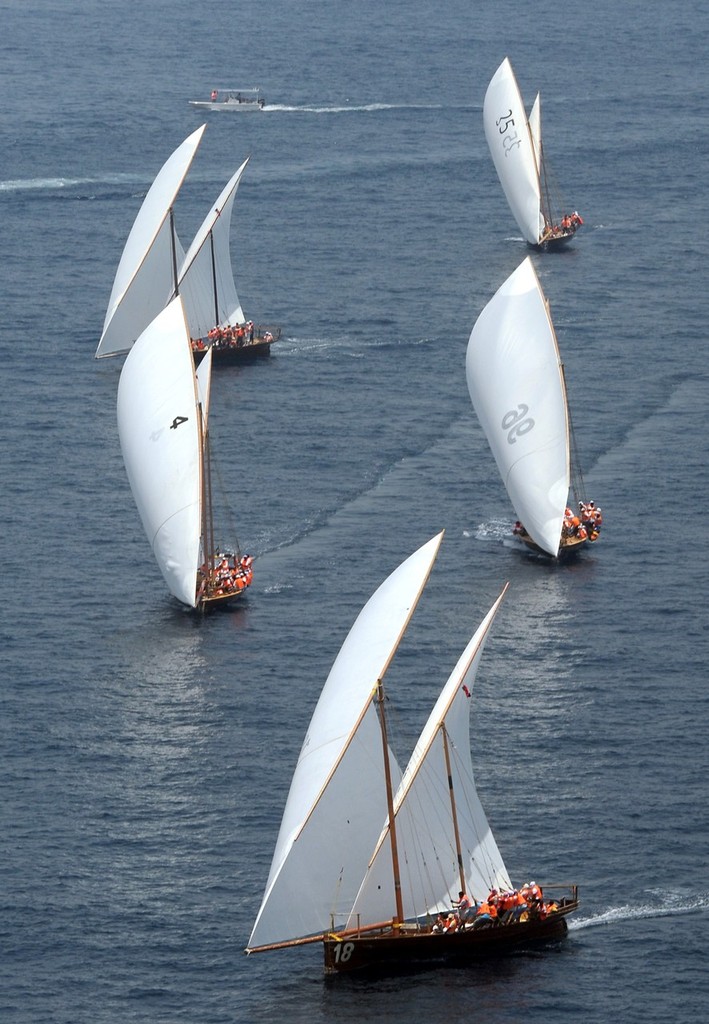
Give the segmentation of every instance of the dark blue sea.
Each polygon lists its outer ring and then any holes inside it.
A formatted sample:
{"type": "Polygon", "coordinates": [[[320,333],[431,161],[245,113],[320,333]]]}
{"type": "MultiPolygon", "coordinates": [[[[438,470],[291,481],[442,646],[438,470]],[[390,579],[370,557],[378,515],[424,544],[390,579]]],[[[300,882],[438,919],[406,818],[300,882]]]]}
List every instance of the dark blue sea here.
{"type": "Polygon", "coordinates": [[[698,0],[673,4],[407,0],[198,5],[186,0],[0,0],[0,151],[3,589],[0,616],[0,1018],[4,1024],[313,1024],[337,1021],[680,1024],[708,1019],[709,885],[706,513],[708,436],[709,10],[698,0]],[[513,880],[577,881],[583,902],[565,943],[531,955],[404,979],[324,981],[319,946],[245,957],[243,951],[260,903],[293,767],[320,688],[357,612],[387,574],[444,527],[447,532],[432,577],[387,680],[398,711],[397,754],[405,762],[440,687],[505,581],[511,586],[490,638],[476,687],[473,756],[481,796],[513,880]],[[283,326],[270,360],[214,372],[211,428],[220,474],[244,549],[255,556],[255,582],[241,608],[200,619],[170,599],[141,528],[121,459],[114,407],[122,358],[94,361],[116,266],[139,204],[164,160],[204,119],[188,102],[221,85],[262,86],[269,108],[260,115],[213,115],[175,211],[186,244],[239,162],[252,155],[235,203],[231,252],[246,316],[283,326]],[[522,555],[507,542],[514,515],[469,400],[464,371],[467,336],[483,306],[526,255],[484,142],[481,112],[487,81],[509,55],[528,104],[541,89],[546,152],[565,197],[586,223],[568,252],[533,256],[557,329],[587,491],[605,510],[602,540],[576,562],[563,567],[522,555]]]}

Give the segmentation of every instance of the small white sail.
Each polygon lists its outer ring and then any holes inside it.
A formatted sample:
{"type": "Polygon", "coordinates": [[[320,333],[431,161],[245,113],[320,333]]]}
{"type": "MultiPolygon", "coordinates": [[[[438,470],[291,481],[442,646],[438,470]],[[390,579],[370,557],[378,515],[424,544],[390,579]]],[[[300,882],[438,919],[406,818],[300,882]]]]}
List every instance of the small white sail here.
{"type": "Polygon", "coordinates": [[[201,523],[201,451],[197,386],[189,335],[182,303],[178,297],[165,308],[140,336],[126,358],[119,381],[117,409],[120,442],[130,484],[147,537],[170,592],[184,604],[194,607],[196,603],[196,582],[200,553],[201,523]]]}
{"type": "Polygon", "coordinates": [[[467,350],[466,375],[472,402],[496,460],[502,478],[519,519],[537,545],[553,557],[558,554],[570,482],[568,415],[562,370],[556,337],[545,299],[531,260],[528,256],[483,309],[471,333],[467,350]]]}
{"type": "Polygon", "coordinates": [[[513,214],[526,241],[533,245],[538,244],[546,227],[541,209],[541,194],[538,165],[522,97],[509,59],[505,58],[490,82],[484,99],[483,110],[484,130],[496,170],[513,214]]]}
{"type": "Polygon", "coordinates": [[[211,391],[211,376],[213,351],[210,346],[206,351],[201,361],[196,369],[196,373],[198,390],[198,397],[202,414],[202,429],[203,435],[207,433],[211,391]]]}
{"type": "Polygon", "coordinates": [[[249,941],[249,949],[320,933],[330,927],[332,913],[346,915],[350,910],[387,813],[381,732],[373,703],[378,681],[382,678],[401,639],[429,575],[443,536],[439,534],[416,551],[386,579],[361,611],[333,665],[312,718],[292,780],[262,904],[249,941]]]}
{"type": "Polygon", "coordinates": [[[230,247],[230,230],[233,205],[239,182],[248,162],[248,157],[228,182],[198,231],[181,265],[178,275],[178,290],[183,297],[192,338],[205,337],[210,329],[217,325],[223,326],[243,323],[245,319],[238,296],[232,270],[230,247]]]}
{"type": "Polygon", "coordinates": [[[528,123],[533,145],[538,174],[541,182],[542,156],[541,119],[541,104],[540,95],[538,92],[529,115],[528,123]]]}
{"type": "MultiPolygon", "coordinates": [[[[401,874],[401,890],[405,919],[412,919],[450,908],[461,887],[454,821],[457,825],[467,893],[481,901],[491,888],[510,889],[509,877],[475,788],[470,748],[470,708],[474,681],[489,631],[505,594],[506,586],[467,646],[442,691],[421,734],[394,800],[398,855],[401,874]],[[448,745],[453,795],[452,799],[444,746],[444,730],[448,745]]],[[[396,914],[388,822],[380,838],[348,923],[348,927],[390,919],[396,914]]]]}
{"type": "Polygon", "coordinates": [[[145,197],[126,242],[114,281],[102,333],[95,357],[109,356],[128,351],[138,337],[164,307],[174,292],[176,269],[185,255],[170,222],[170,212],[199,145],[206,125],[203,125],[188,137],[173,153],[162,167],[145,197]]]}

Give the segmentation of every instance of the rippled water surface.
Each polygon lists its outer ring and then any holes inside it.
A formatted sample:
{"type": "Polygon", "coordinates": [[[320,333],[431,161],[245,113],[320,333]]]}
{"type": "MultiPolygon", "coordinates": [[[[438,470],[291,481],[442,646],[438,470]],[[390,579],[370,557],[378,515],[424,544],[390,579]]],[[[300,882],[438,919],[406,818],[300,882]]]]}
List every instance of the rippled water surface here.
{"type": "Polygon", "coordinates": [[[708,306],[702,225],[707,221],[707,12],[699,2],[652,10],[640,4],[537,3],[517,26],[518,4],[317,3],[202,9],[184,1],[59,4],[4,2],[0,45],[2,270],[4,590],[1,621],[0,1012],[8,1024],[422,1020],[683,1022],[699,1020],[709,996],[704,945],[708,916],[706,545],[697,527],[707,498],[708,306]],[[388,680],[398,720],[397,753],[405,761],[441,684],[506,580],[512,584],[489,641],[476,687],[473,756],[480,793],[511,875],[579,883],[583,905],[561,947],[472,968],[369,983],[323,977],[318,947],[247,957],[242,953],[260,902],[293,766],[326,674],[360,607],[397,563],[444,527],[446,534],[436,567],[388,680]],[[255,583],[242,608],[200,620],[178,608],[166,592],[136,515],[116,438],[115,399],[121,360],[93,360],[121,248],[143,197],[164,159],[201,121],[187,101],[229,84],[262,86],[268,105],[262,116],[213,116],[175,211],[186,241],[241,160],[252,157],[236,198],[232,251],[239,293],[247,316],[282,324],[283,337],[267,362],[215,372],[211,423],[222,489],[236,516],[241,546],[255,555],[255,583]],[[547,155],[585,227],[567,253],[534,257],[557,329],[587,488],[605,509],[603,540],[574,565],[556,566],[522,555],[509,540],[513,513],[470,404],[464,374],[465,345],[478,312],[526,254],[497,181],[483,136],[481,109],[487,81],[509,54],[528,103],[542,90],[547,155]]]}

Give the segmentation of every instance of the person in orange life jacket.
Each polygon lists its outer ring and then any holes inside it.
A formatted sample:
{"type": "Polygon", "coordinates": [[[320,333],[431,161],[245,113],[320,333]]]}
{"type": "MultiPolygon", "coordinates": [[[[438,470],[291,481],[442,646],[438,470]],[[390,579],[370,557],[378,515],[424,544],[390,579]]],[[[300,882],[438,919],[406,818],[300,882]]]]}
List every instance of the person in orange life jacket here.
{"type": "Polygon", "coordinates": [[[484,925],[493,923],[497,916],[497,911],[495,907],[487,902],[483,902],[478,906],[475,917],[473,921],[473,929],[484,925]]]}
{"type": "Polygon", "coordinates": [[[475,909],[471,900],[464,891],[459,891],[459,896],[457,904],[457,911],[458,919],[461,924],[471,917],[475,916],[475,909]]]}

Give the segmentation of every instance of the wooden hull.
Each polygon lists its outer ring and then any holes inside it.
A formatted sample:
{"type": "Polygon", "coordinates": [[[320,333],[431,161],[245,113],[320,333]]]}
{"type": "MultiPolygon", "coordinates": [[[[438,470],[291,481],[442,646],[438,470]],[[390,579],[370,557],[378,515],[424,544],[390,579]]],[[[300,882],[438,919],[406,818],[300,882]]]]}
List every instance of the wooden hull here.
{"type": "Polygon", "coordinates": [[[275,339],[271,341],[258,340],[243,346],[231,346],[224,348],[215,348],[213,354],[213,365],[231,365],[268,357],[275,339]]]}
{"type": "Polygon", "coordinates": [[[263,358],[267,358],[270,354],[272,345],[279,339],[275,334],[272,338],[255,337],[253,341],[237,345],[214,345],[201,348],[193,346],[193,351],[196,362],[199,362],[207,350],[207,347],[211,347],[213,352],[213,366],[241,364],[263,358]]]}
{"type": "Polygon", "coordinates": [[[539,252],[552,251],[558,250],[566,247],[571,240],[575,237],[576,229],[569,229],[557,233],[548,237],[542,241],[530,247],[539,252]]]}
{"type": "Polygon", "coordinates": [[[237,590],[215,594],[202,598],[197,606],[199,610],[205,612],[217,608],[225,608],[243,597],[248,588],[238,591],[237,590]]]}
{"type": "Polygon", "coordinates": [[[401,973],[439,967],[464,966],[483,958],[499,956],[523,948],[563,939],[569,930],[564,916],[578,908],[576,902],[550,914],[546,918],[508,924],[495,924],[449,934],[418,931],[384,929],[378,933],[347,935],[339,938],[328,934],[323,938],[325,974],[363,972],[382,972],[401,973]]]}
{"type": "MultiPolygon", "coordinates": [[[[561,560],[571,557],[577,554],[591,542],[587,538],[569,537],[564,537],[561,541],[560,549],[555,559],[561,560]]],[[[555,558],[538,546],[526,532],[521,532],[517,531],[515,534],[529,549],[548,558],[555,558]]]]}

